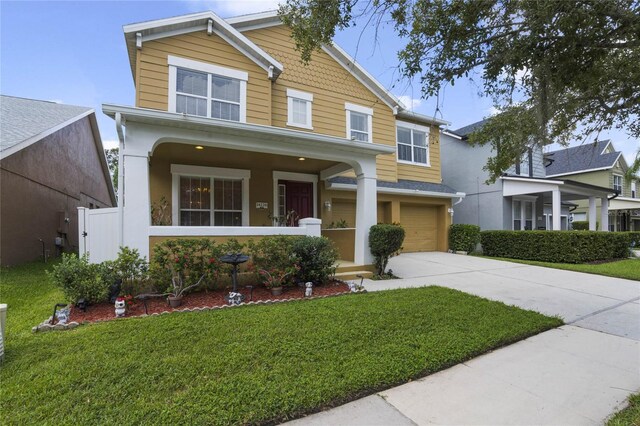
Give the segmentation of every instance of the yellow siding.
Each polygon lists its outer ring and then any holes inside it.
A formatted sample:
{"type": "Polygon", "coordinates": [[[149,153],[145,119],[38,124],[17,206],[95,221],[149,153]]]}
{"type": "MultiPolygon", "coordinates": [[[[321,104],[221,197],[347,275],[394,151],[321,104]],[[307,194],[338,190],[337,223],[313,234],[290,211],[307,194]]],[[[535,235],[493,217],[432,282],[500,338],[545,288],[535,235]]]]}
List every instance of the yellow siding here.
{"type": "Polygon", "coordinates": [[[271,125],[271,84],[266,71],[261,68],[247,57],[216,35],[209,36],[202,31],[145,42],[142,49],[138,53],[137,66],[137,86],[136,103],[138,107],[164,110],[168,110],[168,69],[167,56],[171,55],[245,71],[250,75],[247,84],[247,122],[256,124],[271,125]]]}
{"type": "MultiPolygon", "coordinates": [[[[273,85],[272,100],[272,126],[286,127],[287,115],[287,107],[286,88],[292,88],[310,93],[314,95],[312,117],[313,132],[346,138],[346,114],[343,103],[348,102],[374,109],[373,122],[373,142],[395,146],[395,118],[390,108],[339,64],[324,52],[314,53],[312,61],[306,66],[300,62],[300,54],[296,50],[288,29],[284,25],[244,32],[243,34],[284,65],[284,71],[273,85]]],[[[378,178],[389,181],[397,181],[395,155],[378,156],[378,178]]]]}

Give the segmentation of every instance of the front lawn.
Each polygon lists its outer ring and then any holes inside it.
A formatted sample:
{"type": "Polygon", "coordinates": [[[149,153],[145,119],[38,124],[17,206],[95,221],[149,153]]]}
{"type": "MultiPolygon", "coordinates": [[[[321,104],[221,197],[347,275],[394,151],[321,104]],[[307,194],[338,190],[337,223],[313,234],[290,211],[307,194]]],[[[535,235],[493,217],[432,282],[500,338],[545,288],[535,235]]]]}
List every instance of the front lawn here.
{"type": "Polygon", "coordinates": [[[640,259],[627,259],[597,264],[576,264],[558,263],[544,262],[504,258],[490,257],[494,259],[545,267],[574,271],[601,275],[613,277],[640,281],[640,259]]]}
{"type": "Polygon", "coordinates": [[[43,320],[60,296],[50,285],[41,265],[2,271],[0,294],[3,303],[9,303],[7,353],[0,371],[0,410],[3,424],[116,424],[174,423],[179,424],[237,424],[277,422],[351,400],[439,370],[561,324],[561,320],[440,287],[430,287],[351,295],[317,300],[120,320],[83,326],[71,331],[31,334],[30,327],[43,320]]]}

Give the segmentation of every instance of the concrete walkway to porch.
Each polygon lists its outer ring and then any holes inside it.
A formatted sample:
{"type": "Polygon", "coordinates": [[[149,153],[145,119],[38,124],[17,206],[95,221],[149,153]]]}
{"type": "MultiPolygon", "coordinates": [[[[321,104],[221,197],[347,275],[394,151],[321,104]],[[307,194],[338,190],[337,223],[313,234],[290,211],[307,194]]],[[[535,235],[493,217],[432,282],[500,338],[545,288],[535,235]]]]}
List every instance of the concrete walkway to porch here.
{"type": "Polygon", "coordinates": [[[370,291],[429,285],[445,286],[524,308],[562,317],[567,325],[546,332],[416,381],[387,390],[336,408],[297,420],[292,424],[332,425],[451,424],[601,424],[612,413],[623,406],[628,395],[640,390],[640,282],[445,253],[408,253],[391,259],[390,268],[403,279],[383,281],[365,280],[365,287],[370,291]]]}

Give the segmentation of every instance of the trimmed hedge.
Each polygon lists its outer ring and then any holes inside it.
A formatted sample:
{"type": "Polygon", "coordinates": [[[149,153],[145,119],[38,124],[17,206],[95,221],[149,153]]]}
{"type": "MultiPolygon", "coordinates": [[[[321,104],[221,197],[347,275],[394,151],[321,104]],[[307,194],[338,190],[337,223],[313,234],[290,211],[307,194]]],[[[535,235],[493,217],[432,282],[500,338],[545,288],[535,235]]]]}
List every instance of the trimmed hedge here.
{"type": "Polygon", "coordinates": [[[474,251],[476,246],[480,241],[480,227],[476,225],[462,224],[453,224],[450,226],[449,239],[449,248],[454,251],[463,251],[470,252],[474,251]]]}
{"type": "Polygon", "coordinates": [[[628,233],[621,233],[586,231],[483,231],[480,236],[484,254],[488,256],[561,263],[583,263],[592,261],[623,258],[628,257],[629,238],[628,233]]]}
{"type": "Polygon", "coordinates": [[[629,246],[632,246],[637,249],[640,249],[640,231],[631,231],[627,232],[623,232],[621,233],[627,235],[629,242],[629,246]]]}
{"type": "MultiPolygon", "coordinates": [[[[571,224],[573,230],[577,231],[580,230],[589,230],[589,222],[587,221],[573,221],[571,224]]],[[[597,226],[596,229],[597,231],[597,226]]]]}
{"type": "Polygon", "coordinates": [[[373,255],[377,273],[380,276],[385,274],[389,259],[399,253],[402,248],[402,244],[405,237],[405,230],[400,224],[378,224],[370,227],[369,242],[369,246],[373,255]]]}

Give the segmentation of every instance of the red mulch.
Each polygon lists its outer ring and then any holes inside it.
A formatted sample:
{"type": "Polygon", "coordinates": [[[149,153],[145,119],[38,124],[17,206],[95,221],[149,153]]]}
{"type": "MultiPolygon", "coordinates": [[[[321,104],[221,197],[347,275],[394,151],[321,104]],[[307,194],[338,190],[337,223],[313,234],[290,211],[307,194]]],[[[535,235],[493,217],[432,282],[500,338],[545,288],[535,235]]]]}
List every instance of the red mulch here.
{"type": "MultiPolygon", "coordinates": [[[[158,297],[147,300],[147,314],[176,311],[204,307],[211,307],[228,305],[223,297],[229,293],[230,289],[221,289],[196,292],[184,296],[180,307],[174,309],[169,306],[166,297],[158,297]]],[[[71,311],[70,320],[81,323],[116,319],[114,305],[107,302],[88,306],[86,313],[73,307],[71,311]]],[[[252,302],[268,300],[295,299],[304,299],[304,288],[298,287],[284,288],[281,296],[272,296],[270,291],[262,286],[256,285],[253,290],[252,302]]],[[[322,286],[313,287],[313,296],[335,295],[350,292],[346,284],[338,282],[333,282],[322,286]]],[[[130,307],[125,317],[133,317],[145,315],[144,305],[140,300],[134,305],[130,307]]],[[[245,296],[245,302],[249,302],[250,290],[242,287],[238,291],[245,296]]]]}

